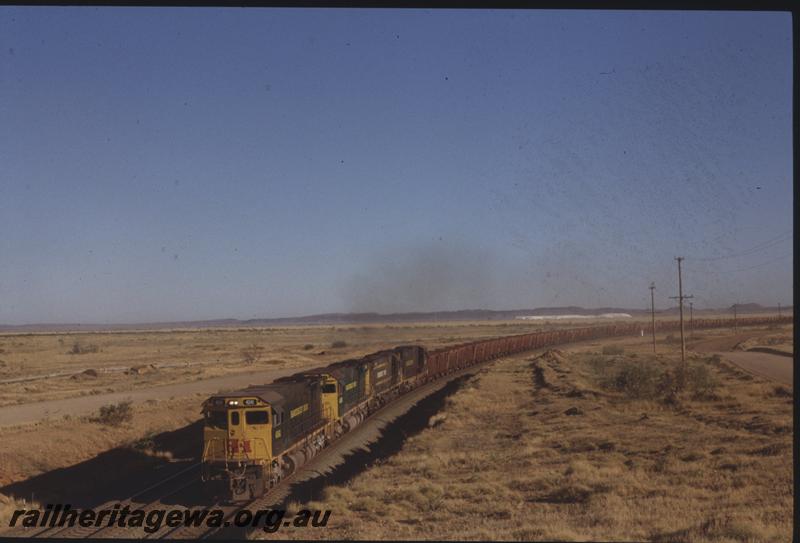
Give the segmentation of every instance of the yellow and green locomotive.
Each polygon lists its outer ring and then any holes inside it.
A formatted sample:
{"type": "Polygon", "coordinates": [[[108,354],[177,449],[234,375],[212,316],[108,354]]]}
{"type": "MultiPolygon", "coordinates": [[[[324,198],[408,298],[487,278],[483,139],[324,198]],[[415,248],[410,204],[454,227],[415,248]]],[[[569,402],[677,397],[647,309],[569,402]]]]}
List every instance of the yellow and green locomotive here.
{"type": "Polygon", "coordinates": [[[359,359],[347,360],[285,377],[270,383],[212,396],[203,403],[204,439],[202,456],[203,478],[217,494],[233,501],[249,500],[261,495],[321,451],[331,442],[360,423],[371,413],[404,392],[421,384],[428,377],[425,369],[426,353],[423,347],[404,346],[375,353],[359,359]]]}

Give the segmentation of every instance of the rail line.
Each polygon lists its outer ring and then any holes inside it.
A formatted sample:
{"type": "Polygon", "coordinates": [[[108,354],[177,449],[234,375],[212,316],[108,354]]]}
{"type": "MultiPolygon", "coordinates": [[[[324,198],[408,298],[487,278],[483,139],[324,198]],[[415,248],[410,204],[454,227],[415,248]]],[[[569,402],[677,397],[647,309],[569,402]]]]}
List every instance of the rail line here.
{"type": "MultiPolygon", "coordinates": [[[[306,479],[323,475],[325,470],[336,457],[362,445],[356,441],[371,429],[378,430],[388,423],[381,415],[405,412],[415,403],[455,379],[478,371],[501,357],[569,343],[575,343],[613,337],[634,336],[645,330],[651,331],[651,323],[631,323],[547,331],[499,338],[446,347],[430,351],[429,356],[446,360],[449,368],[452,356],[458,365],[455,370],[412,389],[377,409],[366,421],[331,444],[298,470],[285,478],[262,496],[244,504],[232,505],[217,503],[210,507],[223,510],[223,527],[196,526],[162,527],[153,533],[146,533],[143,529],[117,526],[63,527],[46,528],[36,533],[20,528],[3,535],[14,537],[103,538],[123,537],[128,539],[140,532],[143,539],[205,539],[231,529],[250,531],[245,528],[234,528],[232,520],[241,509],[268,509],[280,504],[289,494],[291,485],[306,479]],[[490,353],[485,350],[487,342],[492,343],[490,353]],[[476,362],[481,355],[485,359],[476,362]]],[[[166,485],[166,489],[159,492],[157,497],[135,508],[147,511],[165,508],[164,500],[195,485],[200,486],[198,477],[181,483],[181,479],[200,468],[199,461],[115,504],[133,506],[134,500],[166,485]]],[[[761,317],[741,318],[736,321],[737,326],[750,326],[793,322],[793,317],[761,317]]],[[[733,327],[734,319],[699,319],[694,321],[694,330],[703,329],[733,327]]],[[[678,321],[661,321],[656,323],[657,333],[679,329],[678,321]]]]}
{"type": "MultiPolygon", "coordinates": [[[[380,407],[369,419],[332,444],[296,472],[291,474],[261,497],[245,504],[230,505],[219,502],[205,508],[223,510],[223,527],[196,526],[162,527],[151,533],[146,532],[143,527],[99,526],[74,526],[45,528],[32,533],[30,529],[21,528],[6,534],[11,537],[76,539],[113,538],[170,539],[204,539],[231,529],[236,530],[232,518],[242,509],[267,509],[281,503],[291,490],[291,485],[307,478],[323,474],[326,464],[335,460],[336,454],[345,455],[348,449],[360,446],[359,439],[377,424],[386,424],[390,420],[381,418],[389,412],[402,410],[409,407],[434,391],[443,387],[449,382],[466,374],[475,372],[492,361],[487,361],[425,384],[380,407]]],[[[194,476],[200,467],[199,461],[152,485],[138,491],[128,498],[119,502],[108,502],[94,509],[110,508],[117,504],[123,509],[126,505],[146,513],[155,510],[169,508],[163,501],[195,485],[200,492],[201,486],[198,477],[184,482],[185,476],[194,476]],[[134,501],[157,489],[162,489],[155,498],[143,504],[134,501]],[[178,487],[169,486],[181,482],[178,487]]]]}
{"type": "MultiPolygon", "coordinates": [[[[489,358],[477,363],[470,363],[466,366],[415,388],[391,401],[370,415],[367,421],[379,421],[381,415],[407,402],[412,404],[454,379],[477,371],[501,357],[568,343],[573,343],[611,337],[631,336],[647,328],[644,324],[636,322],[619,325],[571,329],[498,338],[499,346],[489,358]]],[[[302,480],[304,474],[311,472],[323,475],[318,469],[332,456],[347,446],[347,440],[359,435],[367,428],[366,423],[345,435],[318,454],[299,470],[286,478],[262,496],[243,505],[227,508],[224,520],[230,525],[217,528],[183,526],[164,533],[162,537],[177,538],[206,539],[230,529],[233,524],[231,520],[238,510],[245,509],[255,510],[274,508],[287,495],[292,483],[302,480]]],[[[472,362],[480,355],[477,347],[482,341],[434,350],[428,355],[447,360],[449,365],[453,354],[456,362],[463,362],[463,355],[472,356],[472,362]]],[[[794,321],[792,317],[771,317],[761,318],[738,319],[738,326],[744,326],[794,321]]],[[[695,329],[713,328],[733,326],[734,319],[704,319],[695,321],[695,329]]],[[[680,323],[676,321],[661,321],[656,327],[657,331],[674,330],[679,328],[680,323]]],[[[244,536],[255,528],[239,528],[244,536]]]]}
{"type": "Polygon", "coordinates": [[[318,476],[324,476],[324,470],[337,460],[335,456],[347,454],[351,449],[361,446],[361,438],[371,430],[376,430],[390,422],[392,418],[404,412],[423,398],[444,387],[448,383],[465,375],[475,373],[497,359],[493,359],[479,363],[418,387],[379,408],[366,421],[319,453],[297,471],[288,476],[262,496],[245,504],[217,507],[226,512],[223,523],[228,522],[230,526],[214,527],[195,527],[183,526],[164,532],[158,538],[183,539],[207,539],[229,530],[243,530],[243,535],[256,528],[235,528],[232,520],[238,511],[243,509],[256,510],[273,508],[281,504],[285,497],[289,495],[292,484],[318,476]],[[389,418],[382,419],[381,414],[389,418]]]}
{"type": "MultiPolygon", "coordinates": [[[[194,477],[177,488],[173,488],[169,486],[182,478],[199,470],[201,464],[197,462],[141,490],[121,501],[107,502],[93,509],[110,508],[119,503],[121,509],[127,505],[133,508],[135,500],[148,493],[165,486],[169,488],[168,492],[160,491],[158,497],[148,502],[144,505],[137,505],[136,509],[148,510],[157,509],[162,500],[194,484],[198,484],[198,480],[194,477]]],[[[37,532],[33,533],[28,528],[19,528],[4,535],[34,538],[75,538],[110,537],[106,534],[116,534],[115,528],[124,536],[130,529],[113,526],[85,526],[75,525],[64,527],[57,526],[44,528],[37,532]]]]}

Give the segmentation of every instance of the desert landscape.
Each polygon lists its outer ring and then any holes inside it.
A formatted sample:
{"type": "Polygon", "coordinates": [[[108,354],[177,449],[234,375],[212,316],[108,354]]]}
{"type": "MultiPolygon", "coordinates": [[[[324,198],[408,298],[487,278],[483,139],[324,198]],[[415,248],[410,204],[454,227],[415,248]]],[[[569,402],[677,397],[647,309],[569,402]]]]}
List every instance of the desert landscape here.
{"type": "MultiPolygon", "coordinates": [[[[473,340],[555,328],[555,323],[516,321],[484,322],[466,321],[460,322],[319,326],[296,326],[273,328],[222,328],[130,331],[0,334],[0,407],[116,392],[130,392],[142,388],[216,378],[261,370],[283,370],[319,366],[381,349],[388,345],[421,344],[431,348],[473,340]]],[[[557,326],[581,326],[578,321],[557,326]]]]}
{"type": "MultiPolygon", "coordinates": [[[[344,484],[325,487],[311,503],[290,503],[290,510],[302,507],[335,511],[323,539],[537,540],[706,542],[790,541],[793,526],[792,419],[792,382],[770,380],[750,373],[726,359],[726,352],[740,345],[780,345],[791,351],[792,327],[777,330],[706,331],[690,341],[688,387],[672,398],[664,389],[664,379],[680,364],[675,342],[659,337],[655,356],[649,341],[638,338],[577,345],[500,360],[482,371],[447,399],[445,408],[430,418],[427,429],[409,438],[401,451],[376,463],[344,484]],[[722,354],[710,354],[702,347],[712,341],[722,354]]],[[[309,538],[308,530],[286,531],[269,536],[309,538]]]]}
{"type": "Polygon", "coordinates": [[[315,4],[112,7],[112,5],[0,5],[0,142],[0,539],[651,541],[655,543],[774,543],[800,539],[794,513],[795,254],[794,125],[796,19],[790,9],[603,9],[478,5],[445,7],[315,4]]]}
{"type": "MultiPolygon", "coordinates": [[[[201,401],[216,391],[270,382],[278,376],[402,344],[421,344],[432,347],[553,327],[550,323],[506,322],[471,322],[289,327],[273,329],[212,329],[87,333],[2,334],[0,340],[3,382],[0,386],[0,422],[5,438],[0,445],[0,485],[4,486],[85,461],[104,451],[134,443],[150,435],[171,431],[198,420],[201,401]],[[101,408],[131,401],[132,420],[118,425],[97,421],[101,408]],[[88,346],[89,352],[69,354],[75,344],[88,346]]],[[[187,445],[197,455],[201,442],[187,445]]]]}
{"type": "MultiPolygon", "coordinates": [[[[698,331],[688,337],[690,379],[686,389],[670,396],[663,381],[679,363],[680,343],[674,334],[658,334],[656,356],[649,337],[615,338],[502,358],[461,384],[418,433],[407,438],[398,452],[373,459],[344,483],[324,485],[302,502],[291,499],[287,508],[332,509],[332,521],[320,538],[587,539],[718,541],[783,540],[791,527],[792,326],[773,326],[698,331]],[[788,376],[763,376],[763,364],[789,369],[788,376]],[[731,360],[738,355],[752,356],[756,369],[731,360]]],[[[258,383],[282,373],[356,356],[395,344],[416,343],[431,347],[555,327],[553,323],[509,322],[402,323],[394,325],[289,327],[277,329],[194,330],[110,333],[0,335],[6,367],[46,372],[48,358],[60,361],[49,368],[66,375],[3,384],[4,417],[12,407],[39,419],[26,423],[4,419],[0,459],[0,496],[3,524],[16,506],[71,500],[88,504],[103,497],[94,478],[102,478],[104,488],[136,490],[143,474],[164,463],[179,466],[199,455],[198,419],[201,400],[216,390],[258,383]],[[118,422],[104,412],[120,396],[128,415],[118,422]],[[98,347],[97,352],[66,354],[60,348],[77,343],[98,347]],[[64,412],[46,414],[33,408],[56,402],[64,412]],[[120,458],[125,458],[127,471],[109,469],[120,458]],[[90,409],[89,399],[100,399],[101,407],[90,409]],[[86,365],[98,373],[88,376],[86,365]]],[[[286,530],[272,536],[309,538],[308,531],[286,530]]]]}

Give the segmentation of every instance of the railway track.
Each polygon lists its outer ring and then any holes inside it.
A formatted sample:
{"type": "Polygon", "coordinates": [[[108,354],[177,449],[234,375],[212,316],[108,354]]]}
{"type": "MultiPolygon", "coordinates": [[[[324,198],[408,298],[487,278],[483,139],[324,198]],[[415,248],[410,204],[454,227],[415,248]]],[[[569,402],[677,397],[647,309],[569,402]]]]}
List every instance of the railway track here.
{"type": "MultiPolygon", "coordinates": [[[[463,376],[476,373],[499,358],[526,352],[533,352],[567,343],[578,343],[611,337],[638,335],[640,324],[598,329],[595,335],[574,336],[576,330],[565,330],[563,334],[553,331],[551,338],[535,346],[520,346],[513,350],[476,364],[460,369],[413,389],[381,407],[360,425],[337,440],[262,496],[245,504],[233,505],[218,503],[202,509],[217,509],[223,512],[222,527],[210,527],[206,525],[173,527],[163,526],[151,533],[144,529],[118,526],[58,527],[41,529],[19,528],[2,535],[11,537],[64,538],[77,538],[200,539],[221,536],[243,538],[255,528],[238,528],[233,521],[239,511],[245,509],[252,511],[274,509],[280,506],[289,495],[293,484],[322,476],[351,452],[378,436],[384,427],[423,398],[442,388],[448,383],[463,376]]],[[[195,497],[203,491],[199,478],[200,463],[195,463],[119,502],[108,502],[93,509],[97,510],[129,507],[147,512],[174,509],[176,505],[167,503],[168,499],[197,487],[195,497]]],[[[721,322],[708,321],[698,328],[713,328],[726,325],[721,322]]],[[[658,328],[671,329],[670,324],[658,328]]]]}
{"type": "MultiPolygon", "coordinates": [[[[164,525],[154,532],[148,532],[142,527],[100,526],[83,527],[79,526],[36,529],[20,529],[4,534],[11,537],[74,539],[113,539],[117,538],[136,539],[204,539],[222,535],[243,538],[254,528],[235,527],[234,518],[239,511],[245,509],[252,511],[278,508],[290,494],[293,484],[324,475],[352,451],[362,448],[380,434],[381,430],[395,418],[407,411],[420,400],[442,388],[448,383],[465,375],[477,373],[493,359],[453,373],[412,390],[380,408],[364,422],[322,451],[296,472],[286,478],[262,496],[247,503],[234,505],[219,503],[202,507],[208,510],[216,509],[223,512],[222,527],[210,527],[206,525],[171,527],[164,525]]],[[[195,487],[198,494],[202,492],[202,485],[199,479],[200,463],[195,463],[172,475],[166,479],[139,491],[127,499],[117,502],[105,502],[94,510],[111,509],[118,504],[120,510],[126,506],[149,513],[150,511],[175,509],[176,505],[165,503],[169,498],[183,493],[187,494],[195,487]]]]}
{"type": "Polygon", "coordinates": [[[441,389],[450,382],[463,376],[476,373],[494,361],[490,360],[455,372],[443,378],[424,384],[401,396],[377,410],[363,423],[326,448],[297,471],[286,478],[262,496],[243,505],[222,507],[214,506],[225,511],[224,522],[230,525],[219,528],[197,527],[183,526],[159,533],[158,538],[181,539],[206,539],[220,537],[242,539],[248,532],[259,528],[239,528],[235,526],[233,520],[238,511],[245,509],[252,511],[274,509],[282,505],[286,497],[290,494],[292,485],[317,477],[324,477],[327,471],[339,463],[349,453],[364,446],[364,442],[370,442],[380,434],[381,430],[395,418],[409,410],[415,404],[427,396],[441,389]]]}
{"type": "MultiPolygon", "coordinates": [[[[94,510],[113,509],[118,505],[121,510],[127,506],[131,509],[139,509],[148,512],[163,506],[163,500],[182,491],[194,485],[200,487],[198,477],[200,462],[192,464],[162,480],[139,491],[130,497],[120,501],[110,501],[93,508],[94,510]],[[147,497],[156,494],[152,499],[147,497]]],[[[19,528],[2,535],[10,537],[43,538],[77,538],[75,539],[129,537],[133,529],[116,526],[80,526],[77,522],[74,526],[61,527],[57,526],[45,528],[19,528]]]]}

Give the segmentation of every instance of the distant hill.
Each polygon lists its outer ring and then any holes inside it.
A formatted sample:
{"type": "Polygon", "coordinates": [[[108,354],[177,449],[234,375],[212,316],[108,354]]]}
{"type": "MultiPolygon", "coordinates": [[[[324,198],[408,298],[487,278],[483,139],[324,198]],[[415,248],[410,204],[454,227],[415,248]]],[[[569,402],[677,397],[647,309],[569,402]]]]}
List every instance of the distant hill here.
{"type": "Polygon", "coordinates": [[[735,307],[738,312],[760,312],[765,310],[765,308],[759,304],[753,303],[748,303],[744,304],[734,304],[727,309],[732,312],[735,307]]]}
{"type": "MultiPolygon", "coordinates": [[[[83,331],[139,330],[151,330],[185,328],[227,328],[296,325],[354,324],[475,320],[509,320],[523,316],[598,315],[610,313],[626,313],[635,318],[639,318],[650,315],[650,309],[635,309],[611,307],[593,308],[585,308],[578,306],[565,306],[528,309],[505,310],[472,309],[452,311],[396,313],[384,314],[370,312],[360,313],[332,313],[295,317],[254,319],[243,320],[227,319],[121,324],[95,324],[91,323],[0,325],[0,332],[83,331]]],[[[777,307],[766,307],[753,303],[736,305],[738,314],[753,313],[777,313],[777,307]]],[[[706,310],[694,309],[694,315],[733,313],[733,305],[729,308],[706,310]]],[[[656,315],[677,315],[679,311],[678,307],[656,310],[656,315]]],[[[791,306],[785,306],[781,308],[788,315],[792,310],[791,306]]],[[[683,310],[688,311],[686,305],[683,310]]]]}

